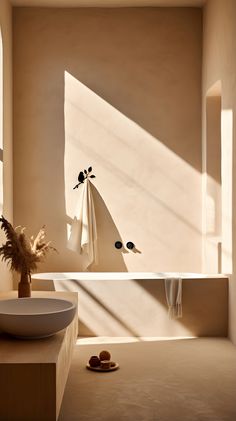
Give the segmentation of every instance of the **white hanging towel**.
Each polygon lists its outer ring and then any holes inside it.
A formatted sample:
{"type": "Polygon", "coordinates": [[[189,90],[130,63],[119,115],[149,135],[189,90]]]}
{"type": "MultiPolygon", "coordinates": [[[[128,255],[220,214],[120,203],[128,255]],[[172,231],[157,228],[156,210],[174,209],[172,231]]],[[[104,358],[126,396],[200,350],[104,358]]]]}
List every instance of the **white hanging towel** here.
{"type": "Polygon", "coordinates": [[[70,249],[81,254],[82,258],[82,269],[84,270],[88,269],[90,265],[97,262],[97,232],[95,212],[90,180],[86,179],[78,188],[79,192],[78,203],[74,219],[72,224],[71,231],[67,246],[70,249]]]}
{"type": "Polygon", "coordinates": [[[182,279],[180,278],[166,278],[165,281],[165,289],[166,297],[168,308],[168,313],[170,318],[178,318],[182,317],[182,279]]]}

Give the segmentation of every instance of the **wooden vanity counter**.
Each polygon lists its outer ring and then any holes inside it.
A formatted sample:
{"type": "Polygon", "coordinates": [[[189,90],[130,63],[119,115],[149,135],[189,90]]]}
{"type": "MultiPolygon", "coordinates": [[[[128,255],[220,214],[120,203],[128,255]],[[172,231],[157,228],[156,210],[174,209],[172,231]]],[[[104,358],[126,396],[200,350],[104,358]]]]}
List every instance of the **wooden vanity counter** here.
{"type": "MultiPolygon", "coordinates": [[[[4,334],[0,334],[0,420],[8,421],[55,421],[58,417],[66,383],[70,366],[72,355],[78,332],[78,328],[77,311],[75,317],[71,324],[65,329],[50,337],[41,339],[29,340],[22,340],[14,338],[4,334]]],[[[55,298],[67,299],[77,305],[78,297],[77,293],[69,292],[50,292],[36,291],[32,293],[32,297],[55,298]]],[[[17,291],[12,291],[5,293],[0,293],[0,299],[17,298],[17,291]]]]}

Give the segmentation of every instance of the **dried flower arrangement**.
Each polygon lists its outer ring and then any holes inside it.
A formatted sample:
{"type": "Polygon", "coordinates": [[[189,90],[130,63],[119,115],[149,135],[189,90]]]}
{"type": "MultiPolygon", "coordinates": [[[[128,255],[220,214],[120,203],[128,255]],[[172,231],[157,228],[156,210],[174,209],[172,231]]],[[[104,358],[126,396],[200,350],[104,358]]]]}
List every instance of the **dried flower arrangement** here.
{"type": "Polygon", "coordinates": [[[31,273],[37,269],[37,264],[43,260],[48,251],[56,249],[50,245],[50,242],[45,242],[45,238],[46,234],[44,225],[40,230],[35,238],[34,237],[28,238],[24,232],[25,229],[20,226],[15,228],[2,216],[0,219],[1,227],[5,233],[7,240],[0,248],[0,257],[10,265],[10,270],[15,271],[21,274],[21,278],[18,287],[18,297],[29,297],[31,294],[31,273]]]}

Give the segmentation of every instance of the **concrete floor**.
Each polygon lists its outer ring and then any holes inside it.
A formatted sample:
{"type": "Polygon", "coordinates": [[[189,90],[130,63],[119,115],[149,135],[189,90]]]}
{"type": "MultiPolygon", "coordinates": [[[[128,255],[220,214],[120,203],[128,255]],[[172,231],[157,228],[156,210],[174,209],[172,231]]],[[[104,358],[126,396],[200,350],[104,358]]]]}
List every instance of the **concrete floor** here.
{"type": "Polygon", "coordinates": [[[148,340],[137,340],[129,338],[91,338],[91,340],[78,340],[75,350],[59,418],[59,421],[180,421],[236,421],[236,348],[225,338],[204,338],[160,341],[153,338],[148,340]],[[112,354],[112,359],[120,363],[120,369],[114,372],[106,373],[98,373],[87,370],[85,366],[90,356],[98,354],[102,349],[108,349],[112,354]]]}

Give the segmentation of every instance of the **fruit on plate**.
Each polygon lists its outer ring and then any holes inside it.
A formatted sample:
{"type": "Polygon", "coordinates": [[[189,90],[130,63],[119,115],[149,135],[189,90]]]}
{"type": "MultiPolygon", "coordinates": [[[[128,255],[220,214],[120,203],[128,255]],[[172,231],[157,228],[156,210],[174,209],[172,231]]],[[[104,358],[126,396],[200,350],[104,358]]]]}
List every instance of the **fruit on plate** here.
{"type": "Polygon", "coordinates": [[[105,350],[104,350],[102,351],[101,351],[99,355],[100,361],[109,360],[111,359],[111,355],[109,351],[105,350]]]}
{"type": "Polygon", "coordinates": [[[110,361],[111,360],[102,360],[101,363],[101,368],[104,369],[109,369],[111,364],[110,361]]]}
{"type": "Polygon", "coordinates": [[[92,367],[99,367],[100,365],[100,358],[99,360],[98,356],[91,356],[91,358],[89,360],[89,365],[92,367]]]}

